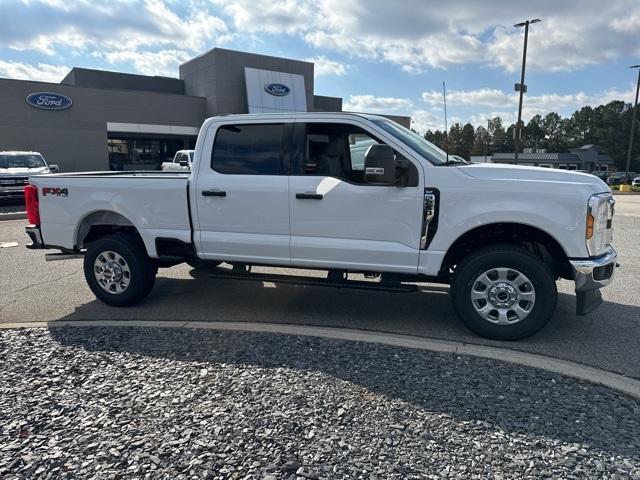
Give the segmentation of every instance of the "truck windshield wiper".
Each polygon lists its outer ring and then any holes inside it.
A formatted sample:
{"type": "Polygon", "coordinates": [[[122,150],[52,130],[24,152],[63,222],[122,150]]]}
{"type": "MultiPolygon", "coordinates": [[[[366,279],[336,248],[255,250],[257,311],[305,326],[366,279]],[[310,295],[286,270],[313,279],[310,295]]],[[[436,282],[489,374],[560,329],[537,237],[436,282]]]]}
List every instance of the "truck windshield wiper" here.
{"type": "Polygon", "coordinates": [[[441,163],[437,166],[450,166],[463,165],[467,165],[470,163],[459,160],[453,160],[449,159],[447,162],[441,163]]]}

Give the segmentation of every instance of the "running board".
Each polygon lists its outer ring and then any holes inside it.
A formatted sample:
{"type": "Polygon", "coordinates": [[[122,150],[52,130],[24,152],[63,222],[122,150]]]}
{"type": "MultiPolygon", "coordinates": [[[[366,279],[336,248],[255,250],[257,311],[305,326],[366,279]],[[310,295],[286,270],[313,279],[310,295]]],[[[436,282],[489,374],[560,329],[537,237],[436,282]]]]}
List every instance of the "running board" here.
{"type": "Polygon", "coordinates": [[[417,291],[417,286],[412,284],[371,282],[354,280],[335,281],[331,281],[325,278],[306,277],[287,275],[252,273],[236,273],[232,272],[226,273],[221,271],[208,273],[208,277],[212,278],[223,279],[245,280],[267,282],[292,284],[308,286],[315,286],[383,291],[399,293],[407,293],[417,291]]]}

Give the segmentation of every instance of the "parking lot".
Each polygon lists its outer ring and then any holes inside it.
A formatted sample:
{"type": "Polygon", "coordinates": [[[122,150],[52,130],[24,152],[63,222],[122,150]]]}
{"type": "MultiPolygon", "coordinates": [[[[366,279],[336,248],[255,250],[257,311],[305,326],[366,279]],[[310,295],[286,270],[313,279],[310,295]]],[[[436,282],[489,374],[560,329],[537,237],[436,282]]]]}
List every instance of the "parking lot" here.
{"type": "Polygon", "coordinates": [[[17,242],[19,246],[0,249],[0,322],[14,322],[74,320],[178,320],[262,322],[330,326],[398,333],[500,346],[567,359],[640,379],[640,275],[640,196],[618,194],[614,244],[619,253],[621,265],[616,283],[602,292],[606,303],[587,317],[575,316],[575,299],[570,282],[562,281],[559,285],[560,295],[557,312],[548,326],[540,333],[524,341],[506,343],[484,340],[469,332],[455,316],[450,306],[447,287],[425,284],[415,293],[372,292],[212,279],[183,265],[161,270],[154,291],[144,302],[132,308],[113,308],[96,301],[84,281],[81,259],[46,263],[43,252],[24,249],[28,239],[24,233],[25,220],[0,222],[0,243],[17,242]]]}

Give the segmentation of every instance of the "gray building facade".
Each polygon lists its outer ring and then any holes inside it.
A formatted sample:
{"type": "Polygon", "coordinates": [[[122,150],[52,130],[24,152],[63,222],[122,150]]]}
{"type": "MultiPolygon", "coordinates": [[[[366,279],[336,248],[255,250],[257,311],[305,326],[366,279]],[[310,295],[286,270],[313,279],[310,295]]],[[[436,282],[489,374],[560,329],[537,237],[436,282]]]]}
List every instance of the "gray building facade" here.
{"type": "MultiPolygon", "coordinates": [[[[314,95],[314,63],[216,48],[179,66],[180,78],[159,77],[77,68],[73,68],[59,84],[9,79],[0,80],[0,151],[13,150],[39,151],[51,164],[58,164],[63,172],[87,170],[157,169],[163,161],[171,159],[176,150],[194,148],[199,128],[205,119],[216,115],[248,112],[246,76],[246,69],[258,69],[276,74],[301,76],[304,80],[307,111],[342,111],[342,98],[314,95]],[[40,91],[68,97],[73,102],[68,109],[43,109],[27,102],[27,97],[40,91]]],[[[410,117],[393,117],[397,121],[409,127],[410,117]]]]}

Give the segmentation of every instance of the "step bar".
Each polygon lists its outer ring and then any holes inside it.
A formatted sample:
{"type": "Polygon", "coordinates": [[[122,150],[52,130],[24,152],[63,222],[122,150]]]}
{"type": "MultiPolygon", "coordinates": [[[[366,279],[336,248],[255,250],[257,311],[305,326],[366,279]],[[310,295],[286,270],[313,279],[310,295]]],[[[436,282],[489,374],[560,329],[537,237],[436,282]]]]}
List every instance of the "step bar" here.
{"type": "Polygon", "coordinates": [[[374,290],[398,293],[408,293],[417,291],[417,286],[412,284],[405,284],[398,282],[373,282],[357,280],[350,280],[336,281],[323,278],[273,274],[257,273],[252,273],[248,271],[236,271],[230,270],[228,273],[220,270],[208,273],[208,278],[256,281],[291,284],[307,286],[315,286],[367,290],[374,290]]]}

